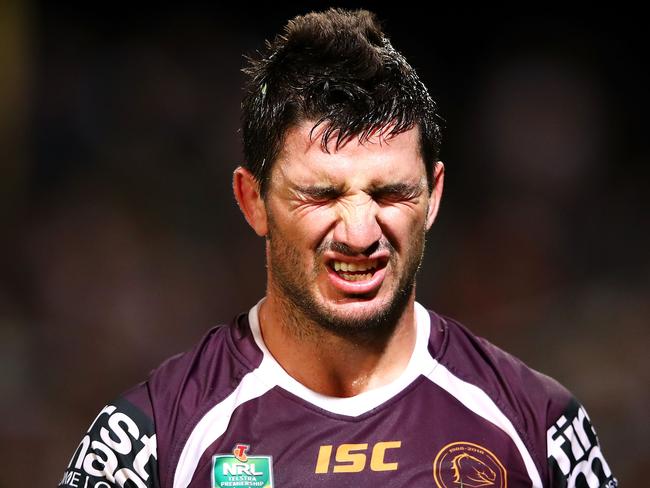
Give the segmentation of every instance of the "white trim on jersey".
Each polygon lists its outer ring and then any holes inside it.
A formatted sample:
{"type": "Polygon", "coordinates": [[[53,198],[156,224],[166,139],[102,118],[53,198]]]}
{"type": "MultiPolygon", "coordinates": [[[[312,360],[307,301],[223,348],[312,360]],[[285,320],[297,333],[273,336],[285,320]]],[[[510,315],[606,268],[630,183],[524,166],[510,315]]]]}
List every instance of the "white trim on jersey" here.
{"type": "Polygon", "coordinates": [[[430,316],[426,309],[419,304],[415,302],[415,315],[417,331],[415,347],[408,364],[398,378],[383,386],[349,397],[342,398],[326,396],[309,389],[289,375],[273,357],[266,347],[261,335],[258,316],[259,302],[249,313],[249,323],[258,347],[263,351],[265,358],[269,358],[267,370],[257,369],[260,381],[270,381],[291,393],[308,402],[332,413],[354,417],[361,415],[379,406],[402,391],[421,375],[426,375],[431,372],[433,367],[428,349],[428,345],[430,330],[430,316]]]}
{"type": "Polygon", "coordinates": [[[427,349],[430,330],[430,315],[420,304],[415,304],[415,311],[417,331],[416,342],[412,356],[404,372],[396,380],[385,386],[348,398],[334,398],[319,394],[305,387],[294,379],[277,363],[264,344],[259,325],[258,310],[262,300],[249,311],[249,322],[255,341],[263,353],[263,359],[258,368],[245,375],[237,387],[228,397],[208,411],[204,417],[195,426],[183,448],[174,475],[173,488],[186,488],[191,481],[201,456],[226,430],[234,410],[244,403],[263,395],[275,386],[279,386],[312,404],[334,413],[351,416],[358,416],[385,402],[404,389],[418,377],[431,371],[423,372],[423,366],[432,367],[430,356],[427,349]]]}
{"type": "Polygon", "coordinates": [[[534,488],[542,488],[541,477],[530,454],[511,422],[485,392],[478,387],[455,376],[429,354],[428,345],[431,326],[429,312],[416,301],[415,310],[417,332],[414,350],[406,368],[398,378],[387,385],[347,398],[337,398],[325,396],[309,389],[290,376],[271,355],[262,339],[258,316],[259,302],[249,311],[249,322],[255,341],[263,353],[263,358],[259,367],[245,375],[235,390],[224,400],[212,408],[196,425],[183,448],[174,476],[173,488],[186,488],[191,481],[201,456],[226,430],[234,410],[242,404],[261,396],[277,385],[308,402],[330,412],[355,417],[361,415],[384,403],[402,391],[421,375],[426,377],[458,400],[470,410],[505,432],[512,440],[520,453],[534,488]]]}
{"type": "Polygon", "coordinates": [[[542,488],[541,476],[528,450],[511,422],[487,394],[480,388],[459,378],[452,373],[443,365],[431,358],[435,365],[428,377],[431,381],[446,391],[474,413],[488,421],[503,431],[509,436],[519,451],[534,488],[542,488]]]}
{"type": "MultiPolygon", "coordinates": [[[[196,470],[200,457],[209,447],[218,438],[226,431],[233,413],[237,407],[266,393],[273,386],[259,381],[252,373],[247,373],[233,392],[221,402],[208,411],[195,426],[183,448],[174,475],[173,488],[185,488],[189,485],[196,470]]],[[[265,364],[263,359],[260,369],[265,364]]]]}

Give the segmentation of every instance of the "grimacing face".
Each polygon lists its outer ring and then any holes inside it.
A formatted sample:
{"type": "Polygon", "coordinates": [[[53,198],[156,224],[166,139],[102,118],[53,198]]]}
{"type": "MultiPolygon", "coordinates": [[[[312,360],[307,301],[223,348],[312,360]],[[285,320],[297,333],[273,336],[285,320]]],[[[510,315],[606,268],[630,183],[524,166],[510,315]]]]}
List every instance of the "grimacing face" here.
{"type": "Polygon", "coordinates": [[[271,170],[271,179],[263,205],[266,232],[257,231],[267,237],[267,259],[269,291],[277,296],[293,316],[304,317],[325,328],[341,334],[350,334],[394,326],[414,296],[415,275],[422,259],[426,232],[435,218],[442,188],[442,164],[438,163],[434,172],[435,184],[433,192],[429,195],[425,168],[420,152],[417,128],[387,138],[377,133],[362,143],[354,137],[336,151],[332,142],[329,153],[322,150],[319,132],[309,135],[314,123],[304,122],[288,130],[283,150],[271,170]]]}

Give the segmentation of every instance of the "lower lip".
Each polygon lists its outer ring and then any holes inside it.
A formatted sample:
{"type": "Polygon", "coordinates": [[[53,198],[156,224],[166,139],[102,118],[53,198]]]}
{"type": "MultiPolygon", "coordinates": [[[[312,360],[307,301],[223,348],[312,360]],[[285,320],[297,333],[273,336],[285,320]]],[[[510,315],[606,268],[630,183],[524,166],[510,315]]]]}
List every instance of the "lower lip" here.
{"type": "Polygon", "coordinates": [[[361,281],[348,281],[339,276],[335,271],[328,267],[328,275],[331,283],[340,291],[347,294],[367,294],[376,291],[381,285],[384,279],[386,271],[386,267],[376,270],[369,280],[361,281]]]}

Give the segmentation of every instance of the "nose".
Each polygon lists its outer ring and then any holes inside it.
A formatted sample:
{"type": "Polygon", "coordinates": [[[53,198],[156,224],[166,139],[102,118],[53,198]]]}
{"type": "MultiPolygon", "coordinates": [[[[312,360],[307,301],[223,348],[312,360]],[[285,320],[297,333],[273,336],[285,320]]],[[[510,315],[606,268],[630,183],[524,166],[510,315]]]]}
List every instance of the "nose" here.
{"type": "Polygon", "coordinates": [[[382,235],[382,230],[377,219],[378,207],[376,203],[373,199],[366,196],[365,198],[361,197],[341,204],[338,213],[338,219],[334,229],[334,233],[333,238],[336,243],[343,244],[342,248],[347,248],[348,252],[354,254],[364,254],[369,255],[376,250],[382,235]]]}

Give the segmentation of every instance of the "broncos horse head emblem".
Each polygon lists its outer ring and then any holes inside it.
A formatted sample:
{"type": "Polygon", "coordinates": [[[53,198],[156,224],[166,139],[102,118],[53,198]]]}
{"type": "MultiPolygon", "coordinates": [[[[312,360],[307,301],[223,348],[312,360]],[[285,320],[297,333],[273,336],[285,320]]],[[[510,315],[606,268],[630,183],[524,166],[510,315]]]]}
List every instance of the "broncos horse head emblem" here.
{"type": "Polygon", "coordinates": [[[476,457],[466,453],[455,456],[452,461],[453,479],[454,483],[458,484],[462,487],[472,488],[476,488],[493,485],[497,477],[497,473],[476,457]]]}

